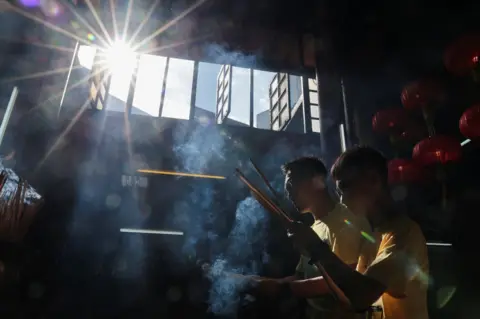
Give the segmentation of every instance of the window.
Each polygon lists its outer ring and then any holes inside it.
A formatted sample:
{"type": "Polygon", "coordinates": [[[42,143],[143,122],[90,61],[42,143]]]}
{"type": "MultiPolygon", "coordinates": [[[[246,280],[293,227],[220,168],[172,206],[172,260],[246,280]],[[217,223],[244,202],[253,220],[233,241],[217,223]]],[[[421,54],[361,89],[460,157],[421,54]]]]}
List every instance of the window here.
{"type": "Polygon", "coordinates": [[[279,107],[278,102],[277,105],[276,103],[272,109],[272,118],[275,119],[279,114],[279,107]]]}
{"type": "Polygon", "coordinates": [[[275,93],[271,98],[272,100],[272,104],[273,104],[277,103],[279,98],[276,90],[275,93]]]}
{"type": "Polygon", "coordinates": [[[224,69],[223,66],[218,76],[218,84],[220,85],[221,82],[222,84],[224,77],[224,69]]]}
{"type": "Polygon", "coordinates": [[[232,67],[231,70],[232,74],[231,95],[231,107],[230,112],[228,116],[230,120],[228,124],[234,124],[242,126],[250,126],[250,69],[243,68],[237,67],[232,67]]]}
{"type": "Polygon", "coordinates": [[[261,71],[254,70],[254,81],[253,85],[254,89],[253,95],[254,103],[254,127],[264,129],[271,129],[270,106],[270,84],[275,74],[276,73],[261,71]]]}
{"type": "Polygon", "coordinates": [[[228,115],[228,104],[227,106],[228,101],[225,101],[223,107],[222,106],[223,112],[223,116],[221,117],[226,118],[228,115]]]}
{"type": "Polygon", "coordinates": [[[290,107],[293,108],[299,99],[302,93],[302,90],[301,77],[297,76],[290,75],[289,78],[289,82],[290,102],[290,107]]]}
{"type": "Polygon", "coordinates": [[[308,82],[309,90],[316,91],[317,91],[317,84],[316,79],[308,79],[308,82]]]}
{"type": "Polygon", "coordinates": [[[169,66],[166,83],[165,98],[162,112],[162,116],[165,117],[181,119],[189,119],[192,88],[194,61],[171,58],[169,62],[169,66]]]}
{"type": "Polygon", "coordinates": [[[289,118],[289,108],[287,107],[285,107],[282,111],[280,115],[280,124],[282,127],[288,122],[289,118]]]}
{"type": "Polygon", "coordinates": [[[91,70],[93,66],[94,61],[97,50],[95,48],[85,45],[80,45],[79,47],[77,56],[79,64],[84,68],[91,70]]]}
{"type": "Polygon", "coordinates": [[[284,79],[280,84],[280,93],[283,94],[283,92],[286,92],[288,88],[288,82],[285,77],[284,79]]]}
{"type": "Polygon", "coordinates": [[[272,129],[275,130],[277,130],[278,131],[280,127],[279,126],[279,121],[278,119],[274,121],[272,125],[272,129]]]}
{"type": "Polygon", "coordinates": [[[159,56],[149,55],[142,55],[139,60],[135,91],[132,108],[132,114],[146,115],[155,116],[159,116],[159,111],[161,96],[161,90],[164,78],[166,63],[167,58],[159,56]]]}
{"type": "Polygon", "coordinates": [[[312,131],[318,133],[320,133],[320,121],[316,119],[314,120],[312,120],[312,131]]]}
{"type": "Polygon", "coordinates": [[[271,84],[272,89],[273,88],[277,88],[278,86],[278,74],[275,74],[275,75],[271,84]]]}
{"type": "Polygon", "coordinates": [[[317,118],[317,120],[320,116],[319,111],[319,107],[320,106],[316,105],[311,104],[310,106],[311,116],[313,118],[317,118]]]}
{"type": "Polygon", "coordinates": [[[288,95],[286,91],[282,93],[282,95],[280,99],[280,106],[283,110],[284,107],[287,107],[288,103],[288,95]]]}
{"type": "Polygon", "coordinates": [[[273,90],[273,93],[270,95],[274,96],[276,96],[274,95],[278,96],[278,88],[275,87],[273,90]]]}
{"type": "Polygon", "coordinates": [[[198,66],[198,75],[196,91],[196,105],[195,114],[198,111],[202,113],[207,114],[213,119],[217,113],[217,101],[221,101],[224,93],[223,86],[216,80],[222,78],[217,76],[221,70],[222,66],[218,64],[200,62],[198,66]],[[221,91],[218,87],[222,87],[221,91]]]}
{"type": "Polygon", "coordinates": [[[311,92],[309,93],[310,101],[311,104],[315,104],[317,105],[319,104],[318,99],[318,95],[316,91],[315,92],[311,92]]]}
{"type": "Polygon", "coordinates": [[[114,62],[111,68],[111,79],[109,91],[109,96],[106,107],[107,111],[113,111],[124,112],[126,107],[126,103],[131,86],[131,82],[133,75],[137,62],[137,57],[133,54],[129,54],[114,62]]]}

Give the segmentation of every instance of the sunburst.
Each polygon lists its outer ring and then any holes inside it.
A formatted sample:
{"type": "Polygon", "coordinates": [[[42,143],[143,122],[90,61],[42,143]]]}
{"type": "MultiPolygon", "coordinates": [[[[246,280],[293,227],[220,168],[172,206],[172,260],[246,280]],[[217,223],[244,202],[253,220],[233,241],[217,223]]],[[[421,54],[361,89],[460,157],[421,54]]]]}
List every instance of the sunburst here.
{"type": "MultiPolygon", "coordinates": [[[[99,29],[91,25],[88,21],[76,8],[65,1],[60,1],[73,15],[78,23],[91,32],[87,39],[66,30],[16,5],[10,3],[5,0],[0,0],[0,6],[40,24],[53,31],[63,35],[77,42],[76,46],[82,44],[96,48],[98,57],[95,63],[95,72],[75,83],[65,85],[65,89],[58,94],[54,94],[46,101],[42,101],[31,110],[49,105],[51,101],[65,94],[70,90],[89,81],[98,73],[102,73],[103,79],[107,79],[112,74],[132,67],[131,63],[135,63],[136,57],[140,54],[158,52],[165,49],[183,45],[199,39],[187,39],[180,42],[144,50],[141,49],[148,45],[158,36],[187,16],[208,0],[198,0],[177,16],[140,40],[136,40],[141,31],[148,23],[160,0],[154,0],[145,17],[129,38],[128,31],[133,8],[133,1],[129,0],[123,25],[123,31],[120,35],[116,15],[115,0],[109,0],[109,8],[111,12],[113,31],[113,37],[108,31],[95,7],[90,0],[84,0],[99,29]],[[98,43],[91,43],[94,37],[98,39],[98,43]]],[[[59,141],[68,133],[85,110],[88,103],[84,103],[65,130],[59,134],[57,140],[47,152],[40,162],[39,167],[43,164],[59,145],[59,141]]],[[[67,80],[74,66],[73,62],[70,68],[61,68],[28,74],[13,78],[4,81],[16,81],[47,76],[62,73],[68,73],[67,80]]],[[[31,44],[59,51],[74,51],[72,59],[76,59],[77,51],[70,48],[39,43],[31,44]]],[[[127,136],[129,131],[127,118],[125,122],[127,136]]],[[[126,136],[127,144],[130,144],[130,137],[126,136]]],[[[131,150],[131,144],[127,147],[131,150]]]]}

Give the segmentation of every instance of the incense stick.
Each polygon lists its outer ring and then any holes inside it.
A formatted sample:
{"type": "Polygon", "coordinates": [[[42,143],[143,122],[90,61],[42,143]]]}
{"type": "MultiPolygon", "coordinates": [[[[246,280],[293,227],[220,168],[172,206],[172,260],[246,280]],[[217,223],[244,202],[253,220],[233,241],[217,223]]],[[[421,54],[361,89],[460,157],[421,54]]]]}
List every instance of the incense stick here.
{"type": "Polygon", "coordinates": [[[279,204],[280,202],[280,197],[273,187],[271,185],[266,177],[260,169],[254,162],[250,157],[250,162],[256,172],[261,178],[262,179],[269,190],[275,198],[275,199],[279,204]]]}
{"type": "Polygon", "coordinates": [[[256,187],[249,181],[241,171],[237,168],[236,171],[239,176],[239,177],[254,194],[258,196],[257,200],[261,201],[269,206],[268,208],[278,215],[278,216],[282,218],[283,221],[289,223],[293,223],[293,221],[279,206],[274,203],[256,187]]]}

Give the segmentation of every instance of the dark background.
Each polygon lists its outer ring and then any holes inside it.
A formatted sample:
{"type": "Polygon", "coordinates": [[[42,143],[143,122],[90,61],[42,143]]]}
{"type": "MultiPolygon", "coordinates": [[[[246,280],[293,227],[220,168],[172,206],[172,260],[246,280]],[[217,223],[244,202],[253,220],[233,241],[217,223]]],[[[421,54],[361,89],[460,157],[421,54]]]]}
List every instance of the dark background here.
{"type": "MultiPolygon", "coordinates": [[[[7,282],[2,290],[0,310],[6,318],[147,317],[162,315],[173,318],[203,316],[212,302],[208,300],[209,283],[204,279],[198,266],[198,260],[215,261],[219,255],[230,261],[230,268],[276,276],[288,275],[296,264],[296,256],[277,223],[264,217],[261,210],[251,209],[240,232],[247,234],[251,227],[257,231],[242,242],[232,239],[239,214],[238,203],[249,195],[231,172],[238,166],[248,170],[248,157],[254,157],[277,187],[281,187],[280,163],[299,155],[317,155],[331,162],[340,150],[320,154],[318,134],[309,136],[229,127],[203,127],[178,121],[131,117],[133,152],[152,168],[188,170],[191,158],[203,158],[211,174],[227,176],[227,180],[215,181],[161,176],[150,178],[148,190],[136,195],[121,186],[121,174],[132,174],[123,129],[123,119],[107,115],[106,128],[100,130],[105,114],[88,112],[65,139],[63,146],[38,167],[53,140],[67,125],[78,105],[70,102],[62,121],[52,120],[51,111],[43,109],[31,111],[37,102],[39,83],[63,83],[64,75],[18,82],[22,93],[1,150],[3,155],[16,151],[14,168],[45,196],[46,202],[24,242],[20,244],[1,243],[0,259],[7,265],[7,282]],[[158,228],[181,228],[187,234],[182,238],[120,234],[119,227],[158,228]],[[175,148],[189,142],[204,147],[195,155],[183,153],[175,148]],[[122,197],[120,207],[105,207],[106,197],[112,194],[122,197]],[[172,287],[179,287],[183,294],[178,302],[170,296],[172,287]],[[196,298],[190,298],[191,285],[203,288],[196,298]],[[96,171],[87,170],[84,164],[93,160],[96,171]],[[242,251],[246,260],[224,251],[242,251]],[[186,214],[189,221],[175,219],[179,212],[186,214]],[[212,138],[216,141],[211,147],[203,144],[212,138]],[[266,251],[270,257],[267,262],[261,255],[266,251]],[[247,266],[247,259],[258,263],[247,266]],[[148,208],[141,204],[142,195],[148,208]]],[[[400,104],[400,90],[409,81],[428,76],[439,78],[445,85],[447,101],[436,117],[437,132],[461,138],[458,129],[458,119],[463,110],[478,101],[478,88],[468,79],[452,78],[444,69],[442,60],[445,47],[458,36],[478,31],[479,3],[450,0],[442,4],[423,1],[298,1],[291,3],[272,1],[209,1],[190,17],[191,21],[215,20],[214,29],[231,30],[215,34],[215,43],[220,43],[227,51],[257,54],[256,68],[300,73],[313,75],[314,67],[300,55],[286,55],[283,60],[275,59],[274,50],[257,51],[272,44],[261,43],[252,49],[244,48],[244,41],[259,29],[280,34],[272,42],[279,42],[285,32],[295,39],[311,34],[326,43],[319,70],[341,74],[346,82],[349,105],[357,115],[356,122],[369,143],[393,156],[389,142],[371,133],[371,117],[379,109],[400,104]],[[235,28],[223,28],[227,23],[235,28]]],[[[430,312],[432,318],[475,318],[477,293],[474,283],[479,278],[474,267],[479,194],[478,175],[478,144],[472,142],[464,147],[463,160],[452,167],[449,176],[449,210],[440,208],[440,186],[435,184],[408,185],[407,203],[413,218],[419,222],[429,241],[453,242],[453,247],[430,248],[431,275],[430,312]],[[441,309],[436,305],[453,286],[456,290],[451,301],[441,309]]],[[[42,64],[36,59],[42,56],[43,62],[64,59],[68,67],[68,54],[52,55],[51,51],[37,48],[33,57],[30,46],[2,39],[0,50],[0,74],[5,78],[32,72],[42,64]]],[[[12,13],[2,12],[2,33],[11,36],[40,32],[38,26],[12,13]]],[[[189,5],[189,1],[170,2],[162,2],[162,16],[174,16],[189,5]]],[[[225,289],[216,294],[235,305],[233,289],[224,282],[216,282],[225,289]]],[[[0,93],[5,106],[14,83],[1,85],[0,93]]],[[[278,308],[255,303],[253,308],[281,312],[278,308]]],[[[220,57],[200,55],[204,61],[223,63],[220,57]]],[[[173,51],[179,57],[191,55],[193,50],[173,51]]],[[[120,0],[118,10],[125,9],[120,0]]]]}

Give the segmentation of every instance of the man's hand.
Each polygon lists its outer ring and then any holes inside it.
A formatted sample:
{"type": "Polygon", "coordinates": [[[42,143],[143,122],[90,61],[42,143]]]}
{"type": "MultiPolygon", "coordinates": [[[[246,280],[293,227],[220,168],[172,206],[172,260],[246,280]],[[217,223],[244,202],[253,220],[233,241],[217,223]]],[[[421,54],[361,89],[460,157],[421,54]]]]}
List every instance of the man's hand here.
{"type": "Polygon", "coordinates": [[[289,226],[288,231],[289,238],[293,240],[296,247],[301,253],[301,254],[314,260],[322,259],[325,252],[331,253],[330,247],[322,241],[312,228],[302,223],[294,222],[289,226]]]}
{"type": "Polygon", "coordinates": [[[249,293],[256,295],[261,295],[273,297],[277,296],[282,293],[283,288],[286,283],[281,279],[266,278],[255,276],[248,276],[249,282],[250,282],[249,287],[250,285],[249,293]]]}

